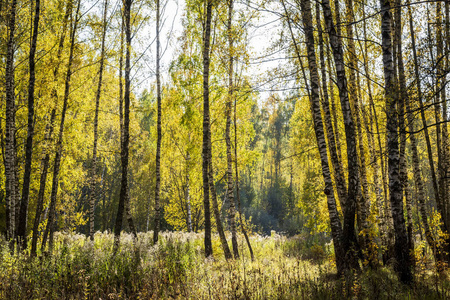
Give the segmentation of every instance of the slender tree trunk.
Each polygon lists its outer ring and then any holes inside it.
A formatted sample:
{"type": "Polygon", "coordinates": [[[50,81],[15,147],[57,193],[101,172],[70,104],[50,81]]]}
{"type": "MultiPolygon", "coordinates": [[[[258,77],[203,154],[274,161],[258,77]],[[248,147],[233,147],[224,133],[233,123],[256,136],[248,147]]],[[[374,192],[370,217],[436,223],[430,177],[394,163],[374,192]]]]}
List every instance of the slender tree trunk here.
{"type": "MultiPolygon", "coordinates": [[[[379,130],[377,114],[375,108],[372,91],[371,80],[369,70],[370,68],[368,56],[368,45],[367,32],[366,15],[363,9],[363,28],[364,40],[363,55],[363,62],[366,80],[366,83],[369,101],[369,123],[367,119],[367,112],[362,104],[361,107],[362,114],[365,125],[368,138],[369,150],[369,155],[374,160],[370,163],[373,167],[373,176],[376,198],[376,204],[380,220],[379,227],[381,243],[384,249],[388,249],[389,245],[387,235],[387,229],[386,227],[388,223],[384,208],[385,206],[387,194],[383,198],[382,189],[379,179],[379,166],[377,157],[379,157],[382,165],[382,171],[384,168],[382,153],[380,132],[379,130]],[[374,134],[376,135],[378,140],[378,152],[376,149],[374,134]],[[375,124],[376,132],[374,133],[374,122],[375,124]]],[[[385,177],[383,175],[383,182],[385,181],[385,177]]],[[[383,170],[381,175],[385,174],[383,170]]]]}
{"type": "Polygon", "coordinates": [[[209,181],[209,161],[208,163],[209,157],[208,152],[210,132],[209,99],[209,66],[210,62],[209,60],[211,27],[212,11],[212,0],[207,0],[205,21],[203,31],[203,137],[202,154],[203,190],[203,194],[205,233],[204,243],[205,247],[205,256],[208,257],[212,255],[211,226],[210,204],[209,181]]]}
{"type": "MultiPolygon", "coordinates": [[[[123,65],[124,40],[124,32],[125,30],[124,17],[122,17],[121,24],[121,44],[119,62],[119,112],[120,134],[120,141],[121,153],[123,153],[124,141],[124,134],[125,136],[124,127],[124,102],[123,81],[122,77],[123,65]]],[[[137,232],[132,218],[131,211],[129,193],[128,186],[128,182],[127,185],[125,194],[124,213],[130,230],[135,239],[137,236],[137,232]]],[[[118,236],[116,240],[117,244],[118,247],[119,238],[118,236]]],[[[122,218],[123,221],[123,215],[122,218]]]]}
{"type": "Polygon", "coordinates": [[[441,227],[444,232],[448,232],[448,228],[445,216],[445,190],[444,183],[445,179],[444,160],[444,151],[442,146],[441,115],[441,101],[440,97],[441,95],[440,91],[441,87],[440,72],[442,53],[442,48],[438,46],[440,44],[439,40],[442,39],[440,21],[439,23],[440,7],[439,2],[436,3],[436,22],[432,23],[436,25],[436,60],[434,54],[435,53],[432,42],[434,40],[431,29],[431,21],[429,7],[427,4],[427,31],[429,38],[428,40],[429,52],[434,73],[431,78],[434,95],[433,96],[435,119],[436,146],[438,159],[437,160],[437,180],[436,185],[437,189],[435,192],[436,196],[436,204],[438,212],[443,216],[441,227]]]}
{"type": "Polygon", "coordinates": [[[353,105],[353,113],[356,123],[357,137],[359,148],[359,167],[361,186],[361,190],[359,194],[357,208],[357,213],[359,229],[362,233],[360,233],[365,255],[367,255],[369,241],[366,234],[369,230],[369,226],[367,221],[368,215],[369,197],[368,184],[366,170],[366,164],[365,153],[359,108],[359,101],[357,92],[359,87],[356,74],[357,64],[357,59],[356,48],[354,40],[353,25],[354,20],[353,1],[351,0],[346,0],[346,14],[347,23],[346,27],[347,35],[348,59],[348,70],[349,74],[348,91],[350,104],[353,105]]]}
{"type": "MultiPolygon", "coordinates": [[[[123,152],[125,131],[124,100],[122,81],[122,71],[119,77],[120,81],[119,92],[120,90],[119,104],[120,114],[119,112],[120,123],[121,139],[120,137],[121,143],[121,153],[123,152]]],[[[130,230],[132,234],[134,239],[137,238],[137,233],[132,216],[131,211],[131,204],[129,194],[129,189],[128,178],[127,179],[127,185],[125,195],[124,214],[128,224],[130,230]]],[[[121,55],[120,59],[122,59],[123,64],[123,35],[126,30],[123,18],[122,18],[121,41],[121,55]]],[[[128,142],[129,140],[129,128],[128,130],[128,142]]],[[[131,24],[130,26],[130,36],[131,34],[131,24]]],[[[131,37],[130,39],[130,48],[131,46],[131,37]]],[[[129,154],[129,145],[127,151],[129,154]]],[[[131,78],[130,80],[130,86],[131,84],[131,78]]],[[[128,171],[126,176],[128,177],[128,171]]],[[[129,6],[131,7],[132,2],[129,6]]],[[[130,52],[131,54],[131,47],[130,52]]],[[[130,61],[130,67],[131,63],[130,61]]],[[[131,73],[131,67],[130,68],[131,73]]]]}
{"type": "Polygon", "coordinates": [[[320,18],[320,6],[319,2],[316,2],[316,22],[318,30],[319,55],[320,59],[320,66],[322,78],[323,101],[321,101],[323,110],[324,111],[325,125],[332,164],[334,171],[335,182],[339,201],[343,207],[345,206],[346,192],[346,186],[343,168],[338,156],[331,116],[327,86],[327,78],[325,64],[324,43],[320,18]]]}
{"type": "Polygon", "coordinates": [[[239,221],[241,230],[244,236],[250,255],[252,261],[254,261],[254,254],[242,215],[243,215],[241,204],[240,195],[239,167],[238,166],[238,147],[237,114],[237,99],[238,98],[234,97],[234,110],[233,114],[234,120],[234,157],[235,175],[236,197],[236,202],[238,205],[239,221]]]}
{"type": "Polygon", "coordinates": [[[431,141],[428,129],[427,121],[425,115],[425,110],[423,104],[423,96],[421,86],[419,71],[416,46],[415,43],[415,36],[413,27],[412,22],[412,15],[408,5],[410,22],[411,36],[411,40],[413,52],[414,64],[415,77],[418,91],[418,98],[419,108],[421,116],[423,127],[427,148],[428,157],[432,179],[433,186],[436,203],[440,204],[440,198],[438,184],[435,167],[434,168],[433,152],[431,144],[431,141]]]}
{"type": "MultiPolygon", "coordinates": [[[[448,157],[448,153],[450,153],[450,143],[448,135],[448,122],[449,120],[448,115],[447,100],[443,100],[443,121],[445,122],[443,126],[443,143],[446,153],[445,157],[446,161],[445,168],[446,180],[445,182],[447,194],[446,197],[446,214],[447,223],[450,227],[450,199],[448,198],[450,193],[450,179],[448,178],[450,175],[450,162],[448,157]]],[[[444,40],[446,41],[444,45],[445,56],[445,70],[449,70],[450,66],[450,46],[449,48],[450,40],[450,1],[446,0],[444,5],[445,15],[445,31],[444,40]]],[[[444,72],[442,80],[443,82],[442,93],[441,98],[446,99],[447,78],[448,74],[444,72]]]]}
{"type": "Polygon", "coordinates": [[[428,215],[426,211],[426,197],[423,180],[422,180],[419,157],[416,137],[414,133],[415,131],[414,119],[413,112],[410,106],[409,101],[406,101],[406,106],[409,131],[413,133],[410,136],[412,154],[412,158],[414,179],[417,190],[416,197],[418,205],[418,209],[421,217],[426,239],[433,253],[434,257],[436,261],[440,261],[441,259],[436,243],[430,229],[430,226],[428,222],[428,215]]]}
{"type": "Polygon", "coordinates": [[[156,170],[155,203],[155,226],[153,240],[154,244],[156,244],[158,240],[158,236],[160,225],[160,167],[161,145],[161,92],[160,69],[160,4],[159,0],[156,0],[156,64],[157,98],[157,139],[156,160],[155,165],[156,170]]]}
{"type": "MultiPolygon", "coordinates": [[[[120,144],[121,150],[122,152],[123,142],[123,125],[124,121],[123,110],[124,95],[123,88],[123,64],[124,42],[124,18],[122,15],[121,25],[120,44],[119,65],[119,114],[120,144]]],[[[122,14],[124,13],[122,10],[122,14]]]]}
{"type": "Polygon", "coordinates": [[[99,78],[96,95],[95,104],[94,127],[93,155],[92,159],[91,174],[90,190],[89,194],[90,214],[90,227],[89,234],[92,241],[94,240],[94,230],[95,208],[95,202],[97,195],[96,191],[97,185],[97,174],[96,170],[97,166],[97,155],[98,133],[98,120],[99,108],[101,93],[103,73],[104,66],[105,52],[105,43],[107,27],[107,14],[108,0],[105,0],[104,8],[103,21],[103,27],[101,47],[101,52],[99,72],[99,78]]]}
{"type": "MultiPolygon", "coordinates": [[[[17,151],[18,147],[17,143],[17,139],[18,138],[14,137],[14,146],[16,158],[15,159],[14,178],[15,178],[14,182],[15,186],[15,201],[14,199],[15,205],[15,232],[14,234],[16,238],[17,236],[17,230],[19,226],[20,206],[21,198],[20,194],[19,181],[19,176],[18,172],[19,168],[19,159],[17,155],[17,151]]],[[[16,111],[17,111],[19,106],[16,106],[16,111]]],[[[19,97],[19,102],[20,104],[21,100],[19,97]]],[[[16,114],[14,114],[14,118],[16,118],[16,114]]],[[[16,124],[16,122],[14,119],[14,124],[16,124]]],[[[19,244],[16,246],[20,246],[19,244]]]]}
{"type": "MultiPolygon", "coordinates": [[[[373,122],[373,116],[371,111],[369,108],[369,120],[367,120],[367,112],[363,112],[364,124],[365,122],[366,131],[368,134],[369,154],[372,159],[370,163],[373,169],[373,183],[376,197],[375,202],[376,207],[378,211],[378,215],[380,220],[379,227],[379,235],[382,247],[386,247],[387,243],[386,236],[386,223],[385,216],[383,208],[384,204],[384,200],[382,194],[382,188],[380,184],[379,175],[379,165],[376,150],[375,139],[373,135],[374,129],[373,122]]],[[[371,260],[375,267],[379,266],[378,258],[376,254],[372,253],[376,257],[371,257],[371,260]]],[[[369,97],[372,98],[371,92],[369,92],[369,97]]],[[[367,82],[369,87],[371,85],[367,82]]],[[[370,88],[367,89],[370,90],[370,88]]]]}
{"type": "MultiPolygon", "coordinates": [[[[436,67],[437,82],[436,86],[437,90],[437,95],[441,99],[438,103],[442,103],[442,112],[439,105],[438,112],[439,117],[442,113],[442,117],[443,125],[436,124],[441,128],[441,134],[440,138],[441,142],[441,156],[438,162],[439,176],[439,184],[442,206],[441,216],[445,227],[448,233],[450,225],[450,221],[447,217],[449,214],[449,192],[447,188],[448,176],[447,171],[449,162],[448,155],[449,151],[448,146],[448,138],[447,119],[447,110],[446,87],[445,64],[444,48],[442,24],[443,23],[441,2],[436,2],[436,55],[437,53],[436,62],[437,60],[436,67]]],[[[447,245],[447,253],[450,249],[450,245],[447,245]]],[[[450,239],[447,239],[447,243],[450,242],[450,239]]]]}
{"type": "MultiPolygon", "coordinates": [[[[284,1],[281,1],[286,15],[288,27],[295,50],[299,62],[310,100],[311,108],[311,112],[313,116],[316,137],[319,147],[319,153],[321,157],[322,170],[325,183],[325,193],[327,196],[327,202],[330,221],[331,232],[335,249],[335,254],[338,273],[341,274],[345,272],[345,253],[342,242],[343,233],[334,195],[332,188],[332,181],[327,158],[325,135],[324,134],[321,116],[316,114],[317,110],[317,103],[312,101],[313,97],[309,91],[306,75],[298,46],[292,30],[291,21],[287,10],[284,1]],[[324,151],[321,143],[325,143],[325,151],[324,151]]],[[[302,3],[301,4],[301,10],[305,12],[302,16],[305,20],[304,23],[308,24],[306,33],[308,54],[308,62],[310,59],[314,70],[310,71],[310,75],[317,74],[313,78],[311,75],[311,82],[316,77],[316,88],[315,97],[319,97],[319,89],[317,65],[315,61],[314,46],[314,40],[311,27],[312,25],[311,6],[309,2],[302,3]]]]}
{"type": "MultiPolygon", "coordinates": [[[[417,195],[417,200],[427,242],[432,250],[435,258],[438,261],[442,259],[441,254],[442,249],[438,249],[437,245],[432,235],[428,221],[428,216],[426,210],[426,205],[425,201],[426,199],[423,181],[421,177],[418,152],[416,138],[414,134],[410,135],[412,150],[412,157],[414,169],[414,177],[418,192],[417,195]]],[[[418,93],[418,100],[427,146],[428,154],[431,159],[429,159],[431,171],[433,177],[434,171],[433,160],[430,140],[422,102],[422,93],[418,67],[417,62],[417,53],[415,45],[415,36],[412,15],[410,6],[408,4],[409,22],[409,27],[411,36],[412,48],[413,52],[416,82],[418,93]]],[[[415,132],[412,111],[409,105],[409,101],[406,102],[407,110],[407,114],[410,132],[415,132]]]]}
{"type": "MultiPolygon", "coordinates": [[[[336,20],[335,27],[336,38],[338,39],[342,46],[343,43],[342,38],[342,27],[343,25],[341,21],[340,4],[339,0],[334,0],[334,4],[335,20],[336,20]]],[[[329,5],[331,4],[329,3],[328,3],[329,5]]]]}
{"type": "Polygon", "coordinates": [[[106,196],[105,188],[106,184],[105,174],[106,170],[106,164],[104,164],[103,168],[100,182],[100,186],[101,186],[98,198],[101,199],[103,213],[101,215],[101,226],[99,225],[100,230],[103,231],[104,231],[105,225],[104,226],[105,220],[105,214],[106,202],[105,204],[106,196]]]}
{"type": "Polygon", "coordinates": [[[238,204],[239,220],[241,229],[247,244],[249,250],[250,256],[252,261],[254,261],[254,255],[253,251],[245,225],[243,221],[242,214],[242,210],[240,198],[239,172],[238,164],[238,160],[237,149],[238,145],[237,141],[238,137],[237,126],[237,99],[235,96],[234,103],[234,146],[235,168],[235,174],[236,196],[236,200],[238,204]]]}
{"type": "Polygon", "coordinates": [[[51,195],[49,212],[47,226],[43,239],[42,246],[42,251],[44,251],[46,246],[47,236],[49,233],[49,248],[51,252],[53,248],[53,234],[55,230],[56,205],[59,182],[59,174],[62,154],[63,142],[63,137],[66,114],[70,90],[70,84],[72,72],[72,67],[75,44],[75,40],[76,32],[79,20],[79,13],[81,1],[78,1],[74,20],[73,21],[71,31],[71,41],[69,53],[69,58],[66,75],[63,103],[58,138],[56,146],[56,150],[54,163],[51,195]]]}
{"type": "Polygon", "coordinates": [[[41,169],[40,180],[35,217],[33,225],[32,245],[31,250],[31,256],[35,256],[37,250],[38,230],[41,218],[41,216],[44,204],[44,198],[48,172],[50,161],[50,149],[52,142],[56,116],[58,97],[56,86],[58,80],[59,68],[61,64],[61,56],[64,48],[64,44],[69,16],[72,11],[72,4],[70,0],[66,6],[66,11],[64,17],[62,29],[57,52],[57,63],[53,71],[53,87],[51,92],[51,96],[53,103],[52,109],[50,115],[50,119],[46,126],[46,133],[45,133],[43,150],[41,162],[41,169]]]}
{"type": "Polygon", "coordinates": [[[46,129],[46,133],[44,141],[45,143],[43,152],[43,157],[41,163],[40,188],[39,189],[37,203],[35,219],[34,218],[32,241],[31,256],[35,256],[37,250],[38,230],[42,213],[44,201],[45,190],[48,172],[50,161],[50,157],[49,148],[52,141],[52,137],[54,128],[54,122],[56,115],[56,107],[52,108],[51,121],[47,124],[46,129]]]}
{"type": "MultiPolygon", "coordinates": [[[[366,130],[368,134],[369,144],[369,151],[372,158],[373,156],[373,163],[374,182],[376,197],[376,203],[380,219],[379,228],[382,247],[388,251],[383,252],[383,259],[386,263],[389,260],[391,251],[390,250],[393,246],[393,233],[387,224],[390,224],[390,214],[387,208],[388,207],[387,198],[387,183],[386,179],[382,145],[381,140],[381,135],[379,127],[378,116],[375,106],[372,91],[370,73],[369,71],[370,67],[368,57],[368,46],[367,31],[366,16],[363,9],[364,52],[363,55],[363,63],[365,71],[366,82],[369,99],[369,117],[370,127],[365,118],[366,130]],[[379,176],[380,165],[381,165],[381,181],[382,185],[380,185],[379,176]],[[377,137],[378,144],[378,148],[377,148],[374,135],[377,137]],[[377,157],[381,158],[379,165],[377,157]]],[[[366,113],[362,105],[362,113],[364,118],[366,113]]]]}
{"type": "Polygon", "coordinates": [[[20,210],[19,223],[17,238],[19,243],[22,242],[22,248],[26,250],[27,242],[26,235],[28,208],[31,172],[32,154],[33,148],[34,126],[34,105],[35,75],[35,57],[39,23],[40,9],[40,0],[35,0],[35,12],[33,24],[33,33],[30,47],[29,62],[29,75],[28,98],[28,115],[27,138],[25,149],[26,156],[25,159],[25,164],[23,184],[22,195],[20,210]]]}
{"type": "Polygon", "coordinates": [[[449,0],[445,0],[444,2],[445,18],[445,42],[446,58],[445,60],[447,68],[450,63],[450,51],[449,53],[450,47],[450,2],[449,0]]]}
{"type": "Polygon", "coordinates": [[[355,231],[355,216],[357,201],[359,184],[358,155],[357,150],[355,126],[350,105],[347,87],[347,80],[345,70],[342,44],[336,32],[335,26],[333,20],[329,0],[323,0],[322,4],[326,26],[328,32],[330,45],[333,50],[333,55],[335,63],[337,83],[343,116],[346,139],[347,147],[348,175],[348,185],[346,205],[344,209],[343,244],[346,255],[345,264],[346,262],[346,269],[359,269],[358,258],[359,247],[355,231]]]}
{"type": "Polygon", "coordinates": [[[218,205],[216,192],[214,182],[212,162],[212,158],[211,151],[212,153],[211,145],[211,141],[209,136],[208,156],[209,166],[208,174],[209,172],[209,185],[211,196],[213,210],[216,221],[216,225],[219,236],[224,253],[226,259],[231,259],[232,255],[229,248],[224,231],[221,219],[220,210],[218,205]]]}
{"type": "Polygon", "coordinates": [[[439,197],[440,198],[437,178],[434,165],[433,154],[431,143],[430,134],[429,136],[427,121],[425,115],[425,109],[423,103],[423,97],[419,72],[417,53],[415,41],[415,35],[414,31],[412,15],[411,11],[410,6],[408,6],[409,18],[409,23],[411,38],[411,43],[413,52],[414,66],[415,78],[417,87],[419,108],[420,113],[426,142],[428,158],[432,180],[435,199],[436,203],[440,203],[439,197]]]}
{"type": "Polygon", "coordinates": [[[122,133],[121,162],[122,171],[121,182],[121,187],[117,214],[114,231],[115,239],[115,253],[120,245],[120,235],[122,227],[124,213],[127,205],[128,187],[128,170],[129,148],[129,126],[130,90],[130,63],[131,41],[131,27],[130,20],[132,0],[124,0],[124,8],[123,17],[125,20],[126,52],[125,65],[125,82],[124,105],[123,134],[122,133]]]}
{"type": "Polygon", "coordinates": [[[342,238],[342,229],[334,197],[333,185],[328,162],[327,146],[322,119],[320,104],[319,85],[319,76],[316,61],[312,18],[311,9],[311,5],[309,0],[301,0],[300,6],[301,6],[302,19],[305,32],[308,62],[311,83],[310,96],[311,111],[313,116],[314,129],[319,150],[323,176],[325,184],[325,193],[327,197],[327,202],[330,215],[330,221],[332,230],[333,242],[335,246],[336,262],[338,273],[341,274],[345,271],[345,255],[344,250],[341,244],[342,238]]]}
{"type": "Polygon", "coordinates": [[[381,25],[383,60],[385,82],[386,104],[386,110],[388,142],[388,158],[390,198],[392,215],[394,223],[395,235],[395,251],[397,263],[396,269],[402,282],[407,283],[411,283],[413,279],[411,271],[411,258],[408,252],[408,247],[404,246],[408,244],[408,240],[403,212],[402,189],[399,173],[399,168],[400,160],[399,156],[397,107],[398,101],[395,91],[393,55],[392,51],[393,49],[391,33],[391,29],[392,19],[390,10],[391,5],[389,0],[380,0],[382,20],[381,25]]]}
{"type": "Polygon", "coordinates": [[[16,0],[12,0],[9,4],[10,6],[8,18],[8,36],[6,62],[5,79],[6,102],[5,139],[5,152],[4,156],[5,168],[5,183],[6,205],[6,221],[7,239],[13,241],[15,232],[16,205],[15,201],[17,192],[15,182],[16,155],[15,144],[15,113],[14,68],[14,39],[16,23],[16,0]]]}
{"type": "Polygon", "coordinates": [[[234,95],[233,78],[233,66],[234,62],[233,37],[232,25],[233,7],[233,0],[228,0],[228,18],[227,29],[229,49],[228,84],[228,96],[226,104],[226,130],[225,134],[227,159],[227,196],[230,202],[229,213],[229,220],[232,236],[232,242],[234,258],[239,258],[238,244],[237,239],[235,217],[235,202],[234,197],[233,174],[232,165],[231,142],[230,132],[231,126],[231,108],[234,95]]]}
{"type": "Polygon", "coordinates": [[[204,67],[203,80],[204,93],[203,91],[204,109],[204,118],[203,122],[204,138],[206,137],[206,146],[204,139],[203,144],[203,155],[206,156],[207,180],[211,197],[213,212],[215,216],[216,225],[219,236],[224,253],[226,259],[231,259],[232,255],[229,248],[224,231],[221,219],[220,212],[218,205],[216,191],[214,183],[212,156],[211,129],[209,102],[209,76],[210,54],[210,40],[212,5],[212,1],[208,0],[207,5],[206,25],[205,29],[204,52],[203,63],[204,67]]]}
{"type": "Polygon", "coordinates": [[[187,216],[186,223],[188,232],[192,232],[193,228],[192,227],[192,213],[191,209],[190,192],[190,178],[189,174],[190,164],[190,155],[189,151],[187,151],[186,156],[186,172],[185,181],[186,179],[185,186],[185,198],[186,202],[187,216]]]}
{"type": "MultiPolygon", "coordinates": [[[[338,162],[340,165],[340,167],[343,171],[343,163],[341,150],[340,133],[338,124],[337,109],[338,104],[334,92],[334,84],[332,79],[333,75],[332,74],[331,53],[331,49],[327,46],[327,68],[328,66],[330,80],[329,81],[329,92],[331,99],[331,108],[332,118],[334,130],[338,162]]],[[[345,205],[345,199],[339,201],[344,201],[344,202],[340,202],[342,209],[345,205]]],[[[344,187],[346,193],[346,188],[347,184],[345,180],[346,180],[344,175],[344,187]]]]}
{"type": "Polygon", "coordinates": [[[400,137],[400,178],[402,185],[402,189],[404,193],[406,202],[407,220],[408,245],[412,261],[414,265],[414,253],[413,255],[414,248],[413,233],[412,214],[411,210],[412,202],[408,187],[408,182],[406,158],[406,137],[405,114],[405,104],[409,101],[406,84],[406,79],[403,60],[402,41],[401,7],[401,0],[396,0],[395,19],[395,34],[397,38],[397,45],[393,45],[397,48],[397,59],[398,74],[400,91],[399,98],[399,107],[398,109],[400,137]]]}

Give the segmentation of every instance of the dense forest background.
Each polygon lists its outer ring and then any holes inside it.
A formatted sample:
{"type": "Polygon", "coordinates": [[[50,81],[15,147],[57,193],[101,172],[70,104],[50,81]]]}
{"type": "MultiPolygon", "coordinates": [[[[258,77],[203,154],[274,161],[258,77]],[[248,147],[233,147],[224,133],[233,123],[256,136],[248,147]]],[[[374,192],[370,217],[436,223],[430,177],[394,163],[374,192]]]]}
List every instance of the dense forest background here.
{"type": "Polygon", "coordinates": [[[2,160],[0,167],[0,230],[5,238],[36,251],[45,251],[47,240],[52,248],[54,232],[79,232],[93,237],[96,231],[153,232],[156,243],[159,231],[205,232],[205,250],[208,257],[208,233],[217,231],[226,257],[228,245],[223,231],[232,233],[233,256],[237,257],[236,231],[269,235],[274,232],[298,237],[311,245],[333,242],[337,271],[373,267],[395,260],[402,282],[411,282],[416,257],[426,248],[439,266],[446,269],[450,250],[450,173],[447,100],[450,53],[450,1],[311,1],[307,0],[281,1],[162,1],[0,0],[0,129],[2,160]]]}
{"type": "MultiPolygon", "coordinates": [[[[241,172],[240,185],[241,203],[244,214],[256,231],[267,234],[272,230],[295,234],[307,229],[305,225],[317,232],[326,232],[326,207],[317,207],[322,181],[318,161],[314,162],[314,135],[307,105],[298,101],[297,88],[289,84],[288,94],[272,92],[277,86],[258,81],[248,71],[250,62],[262,59],[250,56],[248,32],[257,18],[258,10],[245,14],[246,6],[239,4],[236,14],[235,77],[237,107],[238,165],[241,172]]],[[[62,145],[62,153],[56,209],[59,229],[74,230],[88,234],[90,184],[94,136],[95,104],[99,74],[103,24],[102,17],[104,4],[83,2],[76,17],[77,3],[62,1],[41,3],[41,21],[36,49],[36,58],[33,159],[31,170],[30,194],[28,219],[34,220],[42,170],[42,159],[48,152],[50,160],[44,199],[43,213],[47,215],[52,185],[52,171],[56,140],[62,109],[73,22],[78,22],[73,51],[70,85],[62,145]],[[54,130],[50,143],[46,142],[46,128],[52,121],[54,130]],[[74,11],[66,20],[68,8],[74,11]],[[53,109],[57,112],[51,121],[53,109]]],[[[191,206],[192,230],[197,231],[203,229],[201,163],[202,123],[202,52],[202,29],[199,25],[201,3],[187,3],[182,17],[183,31],[169,41],[174,53],[169,62],[162,87],[161,206],[163,208],[161,230],[188,230],[186,207],[188,197],[191,206]]],[[[129,173],[130,207],[138,231],[152,229],[155,181],[156,125],[156,87],[154,66],[150,66],[147,75],[139,73],[147,69],[145,64],[154,64],[155,40],[153,3],[132,3],[138,12],[134,12],[132,52],[132,76],[149,78],[143,82],[132,81],[130,106],[130,162],[129,173]],[[141,36],[150,37],[148,45],[136,38],[141,36]],[[140,27],[151,28],[151,32],[139,32],[140,27]],[[149,48],[139,53],[135,48],[143,48],[149,48]]],[[[103,74],[98,114],[98,150],[96,167],[95,230],[105,231],[113,228],[119,199],[121,167],[120,162],[119,71],[121,43],[121,2],[108,4],[103,74]]],[[[226,7],[223,3],[224,14],[214,17],[215,35],[211,53],[211,116],[216,185],[220,202],[226,201],[226,156],[224,136],[226,121],[224,113],[227,95],[227,54],[221,49],[227,45],[226,28],[219,18],[226,19],[226,7]]],[[[29,69],[27,62],[33,28],[30,2],[17,6],[16,26],[21,27],[14,37],[15,49],[15,129],[19,199],[23,182],[27,131],[27,101],[29,69]]],[[[279,67],[276,84],[296,79],[285,77],[289,63],[284,62],[279,67]]],[[[8,33],[6,29],[3,36],[2,78],[4,82],[8,33]]],[[[275,39],[272,51],[287,51],[288,41],[275,39]]],[[[6,220],[5,190],[3,170],[2,201],[2,220],[6,220]]],[[[2,6],[3,28],[7,29],[8,3],[2,6]]],[[[2,88],[3,119],[5,119],[5,84],[2,88]]],[[[5,233],[7,223],[3,221],[0,228],[5,233]]],[[[166,17],[166,22],[172,21],[173,15],[166,17]]],[[[3,150],[6,144],[3,129],[3,150]]]]}

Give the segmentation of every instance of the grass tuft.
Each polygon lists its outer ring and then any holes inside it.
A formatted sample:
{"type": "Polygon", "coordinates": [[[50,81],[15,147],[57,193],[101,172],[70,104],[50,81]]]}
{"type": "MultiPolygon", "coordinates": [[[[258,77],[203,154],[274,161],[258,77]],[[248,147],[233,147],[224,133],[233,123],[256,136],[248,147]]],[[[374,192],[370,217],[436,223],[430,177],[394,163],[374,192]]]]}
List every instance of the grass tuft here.
{"type": "Polygon", "coordinates": [[[299,237],[288,238],[277,234],[267,237],[256,235],[250,236],[255,255],[255,261],[250,260],[243,237],[239,237],[241,258],[235,261],[226,262],[220,249],[218,237],[214,236],[215,258],[205,258],[203,251],[203,234],[163,232],[157,245],[153,245],[151,232],[139,233],[136,243],[130,234],[122,234],[120,247],[117,254],[113,255],[113,234],[97,232],[93,243],[84,235],[69,233],[57,233],[53,255],[39,255],[32,259],[26,254],[11,254],[6,241],[0,241],[0,299],[198,299],[396,299],[450,299],[450,284],[447,273],[424,272],[420,270],[412,287],[402,285],[391,268],[368,269],[360,274],[353,273],[337,279],[331,250],[316,244],[305,246],[305,240],[299,237]]]}

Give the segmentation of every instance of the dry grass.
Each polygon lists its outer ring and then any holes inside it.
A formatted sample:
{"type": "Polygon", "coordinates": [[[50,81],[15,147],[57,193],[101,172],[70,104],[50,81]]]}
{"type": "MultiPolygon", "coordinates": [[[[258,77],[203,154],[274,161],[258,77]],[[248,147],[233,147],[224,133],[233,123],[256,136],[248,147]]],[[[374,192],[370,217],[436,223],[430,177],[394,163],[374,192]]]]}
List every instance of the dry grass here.
{"type": "Polygon", "coordinates": [[[275,234],[270,237],[253,235],[251,239],[255,254],[255,261],[251,261],[242,237],[240,247],[241,259],[228,262],[224,260],[217,236],[213,242],[215,257],[206,259],[203,253],[203,234],[163,232],[158,246],[152,246],[152,232],[140,233],[135,243],[129,234],[122,234],[120,251],[112,256],[113,234],[97,233],[93,244],[82,234],[57,234],[56,244],[53,255],[31,259],[25,254],[12,255],[3,241],[0,256],[0,299],[206,299],[427,299],[448,299],[450,295],[449,281],[446,274],[436,275],[432,272],[423,272],[418,275],[415,286],[409,287],[400,284],[391,269],[368,270],[360,274],[351,274],[344,278],[336,278],[332,257],[320,245],[305,249],[303,240],[296,238],[290,239],[275,234]]]}

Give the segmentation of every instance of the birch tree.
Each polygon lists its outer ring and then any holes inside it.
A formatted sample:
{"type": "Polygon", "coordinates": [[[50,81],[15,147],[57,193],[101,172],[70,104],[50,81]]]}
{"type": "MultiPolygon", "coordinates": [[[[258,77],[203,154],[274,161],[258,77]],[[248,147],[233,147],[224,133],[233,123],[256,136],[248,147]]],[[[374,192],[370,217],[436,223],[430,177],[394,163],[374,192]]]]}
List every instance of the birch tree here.
{"type": "Polygon", "coordinates": [[[56,143],[55,159],[54,160],[52,184],[50,201],[48,219],[47,225],[44,234],[41,248],[43,253],[45,251],[47,239],[49,236],[49,250],[52,251],[54,243],[54,232],[56,228],[55,220],[56,216],[56,206],[59,184],[59,176],[63,147],[63,139],[66,115],[70,92],[73,60],[77,29],[80,21],[80,9],[81,1],[78,0],[75,16],[72,16],[70,39],[71,37],[70,44],[69,55],[67,69],[65,79],[64,93],[63,100],[63,104],[57,142],[56,143]]]}
{"type": "Polygon", "coordinates": [[[95,203],[97,195],[97,166],[97,158],[98,136],[98,126],[99,110],[102,87],[103,74],[105,55],[105,43],[107,27],[107,18],[108,0],[105,0],[104,6],[103,19],[103,25],[101,45],[101,50],[99,66],[99,76],[96,95],[95,102],[94,125],[94,131],[93,152],[92,156],[91,177],[90,188],[89,203],[90,207],[89,218],[89,235],[91,240],[94,240],[95,203]]]}
{"type": "Polygon", "coordinates": [[[132,38],[131,33],[131,10],[132,0],[125,0],[123,3],[123,18],[124,20],[126,53],[125,60],[125,81],[124,98],[123,102],[124,106],[123,113],[123,127],[121,135],[121,186],[119,200],[119,204],[114,228],[115,242],[115,248],[117,251],[120,241],[120,235],[122,228],[124,214],[128,200],[128,171],[129,149],[129,137],[130,109],[130,85],[131,81],[130,72],[131,65],[130,61],[131,53],[131,42],[132,38]]]}
{"type": "Polygon", "coordinates": [[[161,91],[160,68],[160,1],[156,0],[156,72],[157,106],[157,141],[155,169],[156,176],[155,197],[155,224],[153,240],[154,244],[156,244],[158,240],[158,236],[160,225],[160,183],[161,177],[160,172],[161,140],[162,136],[161,129],[161,91]]]}
{"type": "Polygon", "coordinates": [[[16,27],[16,9],[17,1],[13,0],[9,3],[9,13],[7,19],[8,40],[7,41],[6,67],[5,74],[6,109],[5,118],[5,152],[4,156],[5,174],[6,220],[7,239],[13,240],[15,236],[16,202],[16,193],[19,193],[16,189],[16,163],[15,138],[16,127],[15,124],[15,107],[14,60],[15,35],[16,27]]]}
{"type": "Polygon", "coordinates": [[[397,262],[396,269],[402,282],[409,283],[413,281],[411,270],[411,259],[408,249],[405,245],[408,245],[408,240],[403,212],[402,187],[399,172],[400,159],[399,154],[398,127],[398,113],[397,109],[398,103],[398,96],[395,89],[393,55],[393,48],[391,31],[392,25],[391,5],[389,0],[380,0],[382,21],[381,25],[383,60],[383,67],[385,82],[386,114],[387,123],[388,155],[389,187],[390,201],[395,233],[395,254],[397,262]]]}
{"type": "Polygon", "coordinates": [[[25,165],[23,182],[22,195],[20,208],[19,225],[17,233],[18,241],[22,243],[22,248],[25,249],[27,245],[26,232],[27,226],[28,208],[30,188],[31,167],[33,148],[34,126],[34,121],[35,112],[34,114],[35,90],[35,85],[36,73],[35,69],[36,65],[35,58],[38,34],[40,13],[40,0],[35,0],[35,9],[33,23],[33,32],[30,46],[29,61],[29,73],[28,96],[28,114],[27,137],[25,149],[26,156],[25,159],[25,165]]]}

